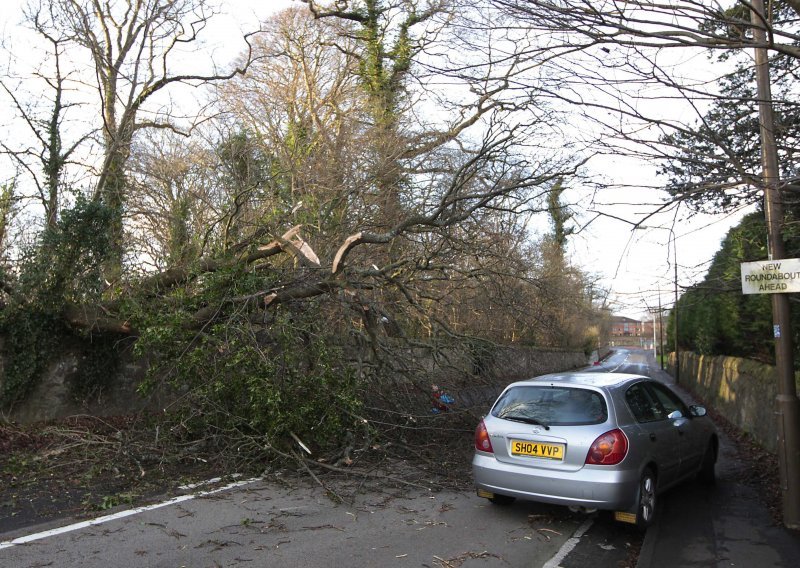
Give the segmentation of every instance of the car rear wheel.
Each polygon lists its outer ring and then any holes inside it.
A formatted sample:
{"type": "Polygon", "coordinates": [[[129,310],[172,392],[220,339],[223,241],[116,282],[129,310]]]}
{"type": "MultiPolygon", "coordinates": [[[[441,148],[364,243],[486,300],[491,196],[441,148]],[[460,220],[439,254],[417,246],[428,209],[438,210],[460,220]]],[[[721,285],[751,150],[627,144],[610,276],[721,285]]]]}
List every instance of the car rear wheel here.
{"type": "Polygon", "coordinates": [[[505,506],[512,504],[515,500],[515,497],[505,495],[495,494],[492,498],[489,498],[489,501],[496,505],[505,506]]]}
{"type": "Polygon", "coordinates": [[[641,529],[645,529],[652,525],[655,518],[657,497],[656,492],[656,476],[650,468],[646,468],[642,474],[639,484],[639,493],[637,502],[636,525],[641,529]]]}
{"type": "Polygon", "coordinates": [[[712,439],[708,444],[698,476],[701,481],[707,484],[714,484],[716,480],[715,469],[717,458],[716,445],[712,439]]]}

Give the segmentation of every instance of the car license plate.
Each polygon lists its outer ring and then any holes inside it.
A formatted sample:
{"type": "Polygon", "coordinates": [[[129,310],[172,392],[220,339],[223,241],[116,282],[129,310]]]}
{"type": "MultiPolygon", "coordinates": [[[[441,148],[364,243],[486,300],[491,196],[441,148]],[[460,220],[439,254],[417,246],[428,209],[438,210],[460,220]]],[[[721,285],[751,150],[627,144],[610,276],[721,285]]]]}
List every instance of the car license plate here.
{"type": "Polygon", "coordinates": [[[516,455],[541,458],[561,461],[563,460],[564,444],[553,444],[520,440],[511,440],[511,451],[512,455],[516,455]]]}

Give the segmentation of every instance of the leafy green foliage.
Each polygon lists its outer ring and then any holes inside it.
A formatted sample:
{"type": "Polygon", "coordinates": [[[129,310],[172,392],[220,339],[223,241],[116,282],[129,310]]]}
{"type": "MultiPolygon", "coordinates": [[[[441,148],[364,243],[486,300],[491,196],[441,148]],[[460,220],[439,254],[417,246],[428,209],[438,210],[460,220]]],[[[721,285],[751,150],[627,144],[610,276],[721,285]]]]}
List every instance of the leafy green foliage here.
{"type": "Polygon", "coordinates": [[[122,494],[104,495],[98,502],[91,493],[85,497],[82,502],[82,505],[88,509],[96,511],[105,511],[124,504],[129,505],[133,503],[136,495],[132,493],[120,493],[122,494]]]}
{"type": "Polygon", "coordinates": [[[403,11],[398,14],[397,5],[379,0],[366,0],[354,11],[357,15],[355,19],[359,24],[354,35],[362,47],[358,72],[364,90],[369,96],[376,122],[384,126],[392,125],[397,119],[398,107],[405,93],[406,77],[411,69],[414,58],[419,52],[422,44],[412,31],[416,27],[422,27],[435,13],[437,9],[427,9],[408,3],[403,7],[403,11]],[[395,25],[396,29],[389,31],[395,25]]]}
{"type": "MultiPolygon", "coordinates": [[[[703,117],[696,125],[662,137],[661,141],[675,150],[665,160],[660,172],[669,177],[667,191],[693,208],[710,212],[733,211],[745,205],[759,203],[763,194],[760,183],[762,165],[758,100],[752,53],[748,50],[720,50],[711,56],[717,60],[735,62],[733,70],[719,80],[720,96],[716,97],[703,117]]],[[[687,291],[678,303],[680,345],[700,353],[733,355],[770,362],[774,360],[771,303],[768,295],[741,295],[739,263],[768,258],[763,212],[748,216],[730,232],[716,256],[705,280],[687,291]]],[[[784,53],[770,52],[769,65],[780,178],[786,185],[781,195],[785,207],[784,236],[789,258],[800,255],[797,223],[798,205],[793,193],[798,180],[797,157],[800,140],[800,112],[795,100],[798,83],[798,58],[784,53]]],[[[737,4],[704,24],[703,31],[733,39],[751,37],[750,10],[746,4],[737,4]]],[[[797,31],[797,11],[782,0],[769,5],[771,24],[788,35],[797,31]]],[[[793,334],[797,348],[800,330],[795,316],[793,334]]]]}
{"type": "Polygon", "coordinates": [[[59,313],[65,303],[99,300],[103,290],[102,265],[111,249],[107,228],[113,221],[114,213],[99,202],[79,199],[73,208],[64,212],[55,229],[46,229],[40,237],[40,242],[27,258],[22,267],[19,280],[19,290],[29,303],[51,313],[59,313]]]}
{"type": "Polygon", "coordinates": [[[141,310],[137,327],[142,331],[135,351],[149,356],[152,362],[148,380],[140,387],[144,394],[166,382],[173,391],[182,393],[167,419],[172,423],[171,431],[190,440],[203,440],[216,448],[235,443],[243,448],[243,439],[258,440],[258,446],[248,445],[251,451],[261,452],[270,448],[282,448],[293,433],[317,450],[334,448],[358,424],[362,398],[354,372],[348,366],[338,341],[325,327],[321,302],[284,306],[264,317],[263,326],[253,322],[248,310],[236,310],[222,300],[233,295],[245,295],[264,285],[264,276],[253,271],[230,270],[193,284],[193,297],[201,297],[208,301],[216,297],[223,314],[199,333],[186,327],[197,304],[185,297],[168,313],[147,309],[141,310]]]}
{"type": "MultiPolygon", "coordinates": [[[[3,350],[6,363],[0,403],[9,405],[21,400],[32,391],[47,365],[60,350],[65,341],[78,336],[63,324],[62,312],[66,304],[99,300],[102,290],[101,268],[109,248],[107,227],[111,220],[111,213],[101,204],[79,199],[72,209],[65,211],[57,226],[45,230],[35,248],[31,250],[22,266],[15,288],[17,292],[0,313],[0,331],[4,338],[3,350]]],[[[86,354],[78,371],[74,395],[78,396],[92,391],[106,381],[113,370],[116,359],[112,341],[86,342],[86,354]]]]}
{"type": "Polygon", "coordinates": [[[110,386],[113,379],[117,374],[121,363],[119,353],[118,338],[112,334],[95,334],[78,337],[78,367],[71,381],[70,386],[71,395],[78,400],[89,400],[110,386]]]}
{"type": "Polygon", "coordinates": [[[4,247],[4,243],[9,224],[13,215],[14,193],[14,184],[12,183],[0,184],[0,251],[2,251],[4,247]]]}
{"type": "Polygon", "coordinates": [[[60,342],[63,331],[63,327],[52,313],[34,309],[26,309],[22,307],[8,307],[0,312],[0,331],[4,336],[3,348],[5,364],[0,402],[4,406],[9,406],[25,398],[33,389],[60,342]]]}
{"type": "Polygon", "coordinates": [[[566,189],[563,183],[563,179],[559,178],[548,192],[548,213],[550,217],[553,230],[552,237],[554,243],[562,253],[566,249],[567,238],[574,233],[576,227],[568,227],[567,224],[574,216],[568,207],[562,203],[561,196],[566,189]]]}
{"type": "MultiPolygon", "coordinates": [[[[761,149],[755,71],[751,58],[747,55],[738,61],[733,71],[722,77],[719,83],[720,96],[715,98],[702,120],[693,126],[662,137],[661,141],[673,150],[663,163],[660,173],[669,177],[667,191],[696,209],[709,211],[732,210],[743,205],[758,202],[762,193],[757,184],[761,169],[761,149]]],[[[798,59],[784,54],[772,54],[769,61],[775,125],[774,135],[776,140],[781,179],[789,181],[797,178],[796,162],[800,140],[800,108],[795,102],[798,85],[798,59]]],[[[723,52],[722,59],[728,58],[731,52],[723,52]]]]}
{"type": "MultiPolygon", "coordinates": [[[[285,30],[291,46],[268,45],[254,60],[247,79],[266,73],[245,90],[232,90],[234,114],[222,109],[217,139],[171,154],[171,144],[142,151],[138,184],[144,227],[140,228],[132,198],[126,151],[150,144],[143,138],[122,153],[108,151],[102,204],[82,203],[64,215],[65,225],[43,237],[21,278],[28,306],[37,306],[52,324],[43,340],[65,337],[57,316],[64,305],[95,303],[105,289],[101,274],[122,281],[121,214],[132,214],[129,227],[143,243],[128,252],[166,270],[137,292],[135,284],[99,307],[137,332],[135,351],[151,365],[142,393],[166,385],[169,404],[160,426],[187,444],[173,447],[221,450],[252,455],[271,448],[280,451],[296,435],[316,451],[337,446],[355,430],[366,429],[360,412],[379,398],[395,413],[398,390],[417,408],[430,402],[426,362],[413,360],[426,341],[439,353],[440,335],[457,344],[473,334],[486,340],[568,346],[584,343],[583,322],[592,307],[582,274],[568,268],[561,254],[542,262],[529,243],[525,217],[535,212],[536,191],[565,166],[555,157],[528,159],[527,126],[504,124],[505,106],[489,104],[483,78],[474,83],[476,99],[459,110],[446,103],[439,128],[415,116],[406,100],[414,63],[450,18],[440,2],[363,0],[346,13],[336,4],[329,12],[340,24],[314,33],[333,49],[320,51],[293,28],[285,30]],[[296,225],[326,265],[355,232],[383,234],[356,249],[334,279],[328,269],[309,267],[287,254],[268,256],[248,255],[296,225]],[[488,112],[499,113],[472,134],[463,132],[488,112]],[[346,357],[344,345],[359,350],[357,374],[346,357]],[[576,295],[565,295],[559,285],[566,270],[576,295]],[[277,290],[281,301],[267,307],[263,299],[277,290]],[[438,129],[452,120],[464,123],[446,133],[438,129]],[[367,395],[362,380],[377,387],[367,395]],[[186,161],[198,172],[187,174],[186,161]]],[[[570,231],[556,193],[553,209],[559,251],[570,231]]],[[[493,345],[487,342],[474,357],[475,371],[487,371],[493,345]]],[[[101,356],[85,356],[87,369],[108,366],[101,356]]],[[[35,342],[21,346],[24,353],[43,353],[35,342]]],[[[398,413],[394,418],[406,425],[415,419],[398,413]]],[[[81,392],[92,393],[92,383],[81,383],[81,392]]],[[[20,382],[30,386],[37,369],[20,382]]],[[[118,140],[133,140],[123,129],[118,140]]]]}
{"type": "MultiPolygon", "coordinates": [[[[704,281],[688,290],[678,301],[678,338],[681,347],[703,354],[736,356],[754,359],[770,363],[774,362],[772,331],[772,309],[769,295],[743,295],[741,291],[740,274],[740,263],[767,258],[766,243],[766,231],[762,212],[757,212],[749,215],[730,231],[716,255],[704,281]]],[[[800,240],[787,233],[790,257],[800,255],[800,240]]],[[[795,361],[800,360],[800,351],[797,340],[800,336],[800,320],[794,316],[793,334],[795,338],[795,361]]],[[[674,336],[674,312],[669,321],[669,338],[674,336]]]]}

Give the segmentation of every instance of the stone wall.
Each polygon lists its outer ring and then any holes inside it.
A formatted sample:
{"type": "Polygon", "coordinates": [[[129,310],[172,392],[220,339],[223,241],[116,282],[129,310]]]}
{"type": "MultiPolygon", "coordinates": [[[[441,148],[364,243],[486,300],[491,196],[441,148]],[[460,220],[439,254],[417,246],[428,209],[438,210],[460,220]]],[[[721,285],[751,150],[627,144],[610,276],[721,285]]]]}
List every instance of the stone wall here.
{"type": "Polygon", "coordinates": [[[507,346],[500,349],[494,358],[489,370],[492,374],[507,383],[549,373],[575,369],[586,366],[588,362],[586,355],[582,352],[573,351],[535,349],[524,347],[507,346]]]}
{"type": "MultiPolygon", "coordinates": [[[[72,384],[80,370],[79,352],[65,349],[60,356],[49,365],[42,378],[29,396],[12,408],[0,409],[0,417],[10,421],[25,424],[62,418],[77,415],[107,416],[128,415],[146,408],[157,408],[161,400],[156,396],[146,399],[138,394],[137,387],[145,377],[146,367],[143,363],[133,360],[128,353],[122,353],[120,365],[109,379],[104,389],[99,389],[90,396],[80,400],[75,397],[72,384]]],[[[0,373],[0,386],[3,380],[0,373]]]]}
{"type": "MultiPolygon", "coordinates": [[[[482,351],[479,355],[467,348],[438,350],[434,353],[427,349],[413,348],[406,350],[398,349],[391,365],[396,388],[408,385],[409,377],[427,383],[438,383],[453,391],[459,391],[477,384],[493,386],[492,393],[513,381],[532,377],[537,375],[574,369],[587,365],[587,358],[582,352],[514,347],[495,347],[488,352],[482,351]]],[[[146,374],[146,365],[135,360],[127,353],[122,353],[122,362],[116,373],[110,377],[105,390],[95,393],[89,400],[75,400],[71,385],[80,369],[79,354],[66,348],[61,356],[51,364],[32,394],[26,400],[12,408],[0,409],[0,418],[23,424],[56,419],[79,414],[106,416],[129,414],[143,409],[158,410],[170,399],[168,393],[144,399],[135,390],[146,374]]],[[[418,388],[423,404],[428,404],[428,399],[418,388]]],[[[351,363],[356,364],[355,352],[350,350],[351,363]]],[[[0,359],[0,388],[2,385],[2,363],[0,359]]],[[[362,352],[365,359],[369,355],[362,352]]]]}
{"type": "MultiPolygon", "coordinates": [[[[751,435],[756,442],[767,450],[774,453],[777,451],[777,433],[776,400],[778,379],[775,367],[762,364],[751,360],[731,357],[698,355],[690,352],[681,352],[680,382],[681,386],[693,392],[697,398],[720,414],[737,427],[751,435]]],[[[670,372],[674,377],[675,361],[675,354],[671,353],[669,363],[670,372]]],[[[796,379],[800,388],[800,375],[796,379]]]]}

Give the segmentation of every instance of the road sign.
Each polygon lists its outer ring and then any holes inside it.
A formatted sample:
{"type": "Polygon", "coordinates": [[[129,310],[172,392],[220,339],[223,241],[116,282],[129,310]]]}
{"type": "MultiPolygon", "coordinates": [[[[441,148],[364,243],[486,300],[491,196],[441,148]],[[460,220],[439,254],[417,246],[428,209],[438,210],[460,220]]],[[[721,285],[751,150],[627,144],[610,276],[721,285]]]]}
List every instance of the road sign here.
{"type": "Polygon", "coordinates": [[[763,294],[800,292],[800,259],[783,259],[778,260],[741,263],[741,280],[743,294],[763,294]]]}

